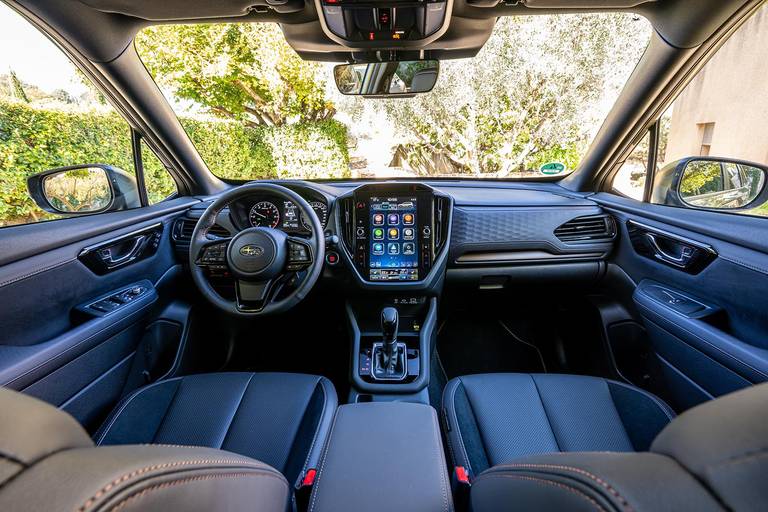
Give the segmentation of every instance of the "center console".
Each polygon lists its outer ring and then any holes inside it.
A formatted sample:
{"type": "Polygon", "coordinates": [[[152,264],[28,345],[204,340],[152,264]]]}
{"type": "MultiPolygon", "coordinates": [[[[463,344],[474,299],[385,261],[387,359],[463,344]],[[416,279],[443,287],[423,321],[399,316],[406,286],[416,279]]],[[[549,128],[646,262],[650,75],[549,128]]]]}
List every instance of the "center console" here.
{"type": "Polygon", "coordinates": [[[353,388],[350,398],[352,402],[384,400],[395,398],[428,402],[429,365],[436,337],[437,300],[444,279],[451,223],[452,199],[423,184],[394,182],[363,185],[338,200],[337,229],[341,236],[340,248],[358,286],[358,295],[346,305],[352,349],[351,379],[353,388]]]}
{"type": "Polygon", "coordinates": [[[309,503],[309,512],[334,512],[342,510],[377,512],[421,512],[425,511],[448,512],[454,510],[436,411],[428,405],[400,402],[345,404],[338,408],[330,438],[318,469],[309,503]]]}

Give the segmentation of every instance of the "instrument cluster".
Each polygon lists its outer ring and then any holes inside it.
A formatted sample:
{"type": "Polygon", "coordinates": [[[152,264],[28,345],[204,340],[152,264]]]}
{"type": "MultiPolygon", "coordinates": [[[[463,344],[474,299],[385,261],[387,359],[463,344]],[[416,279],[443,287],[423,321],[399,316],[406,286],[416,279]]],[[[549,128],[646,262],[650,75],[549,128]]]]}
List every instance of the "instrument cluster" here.
{"type": "MultiPolygon", "coordinates": [[[[265,227],[279,229],[291,233],[308,233],[311,229],[311,224],[294,202],[274,196],[259,196],[247,199],[231,205],[232,220],[241,230],[250,227],[265,227]]],[[[318,197],[307,197],[303,195],[319,219],[323,229],[327,226],[329,214],[329,205],[325,200],[318,197]]]]}

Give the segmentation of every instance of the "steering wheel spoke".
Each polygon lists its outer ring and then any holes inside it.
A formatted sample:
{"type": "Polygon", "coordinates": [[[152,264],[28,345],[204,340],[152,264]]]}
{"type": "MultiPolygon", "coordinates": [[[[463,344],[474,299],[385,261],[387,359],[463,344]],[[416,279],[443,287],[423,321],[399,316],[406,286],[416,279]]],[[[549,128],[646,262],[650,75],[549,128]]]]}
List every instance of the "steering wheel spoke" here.
{"type": "Polygon", "coordinates": [[[289,272],[297,272],[309,268],[314,263],[312,247],[310,243],[299,237],[292,236],[287,238],[288,254],[285,270],[289,272]]]}
{"type": "Polygon", "coordinates": [[[242,312],[256,312],[260,311],[270,302],[273,288],[277,279],[270,279],[262,281],[253,281],[237,279],[235,285],[237,309],[242,312]]]}

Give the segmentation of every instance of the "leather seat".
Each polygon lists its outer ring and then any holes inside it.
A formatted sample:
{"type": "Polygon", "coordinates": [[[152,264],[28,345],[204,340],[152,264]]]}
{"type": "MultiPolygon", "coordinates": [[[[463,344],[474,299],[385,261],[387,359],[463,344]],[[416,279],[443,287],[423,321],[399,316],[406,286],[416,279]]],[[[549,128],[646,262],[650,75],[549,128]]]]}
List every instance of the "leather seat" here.
{"type": "Polygon", "coordinates": [[[489,468],[524,456],[555,452],[590,451],[606,451],[627,452],[647,450],[656,436],[674,417],[672,410],[657,397],[640,389],[617,382],[594,377],[548,374],[479,374],[452,379],[446,386],[443,396],[443,406],[447,427],[448,446],[455,466],[464,466],[474,476],[489,468]]]}
{"type": "Polygon", "coordinates": [[[768,502],[768,488],[765,484],[768,471],[768,423],[765,418],[768,407],[768,384],[762,384],[733,393],[690,409],[674,420],[659,433],[646,452],[583,452],[539,454],[511,460],[486,470],[474,479],[469,493],[470,509],[474,512],[521,512],[545,510],[607,512],[696,511],[741,512],[764,511],[768,502]]]}
{"type": "Polygon", "coordinates": [[[327,378],[309,375],[278,373],[220,373],[194,375],[171,379],[146,386],[129,395],[120,403],[95,436],[98,445],[145,444],[161,444],[201,446],[225,450],[258,460],[278,470],[294,485],[298,484],[307,469],[316,468],[329,434],[331,423],[338,403],[334,388],[327,378]]]}
{"type": "Polygon", "coordinates": [[[60,511],[92,512],[101,511],[158,511],[181,510],[192,512],[217,510],[275,512],[287,512],[291,507],[293,493],[290,485],[282,474],[268,465],[240,455],[210,448],[146,445],[95,447],[87,433],[72,417],[48,404],[17,392],[0,388],[0,510],[17,512],[60,511]]]}

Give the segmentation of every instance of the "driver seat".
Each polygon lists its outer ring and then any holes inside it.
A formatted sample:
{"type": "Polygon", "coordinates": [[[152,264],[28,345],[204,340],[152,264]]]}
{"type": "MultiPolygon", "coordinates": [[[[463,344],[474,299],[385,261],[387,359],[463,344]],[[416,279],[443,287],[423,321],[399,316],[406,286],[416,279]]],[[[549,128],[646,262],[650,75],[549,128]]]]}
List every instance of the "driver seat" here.
{"type": "MultiPolygon", "coordinates": [[[[189,512],[217,510],[273,512],[288,512],[292,507],[292,486],[278,469],[246,456],[209,447],[154,445],[95,446],[88,433],[70,416],[43,401],[0,387],[0,510],[19,511],[66,510],[80,512],[143,510],[150,511],[183,510],[189,512]]],[[[260,453],[297,473],[296,467],[312,463],[316,448],[325,442],[328,422],[333,414],[335,394],[326,381],[318,377],[266,374],[225,374],[187,377],[146,387],[125,400],[102,433],[102,440],[127,440],[132,425],[136,442],[159,436],[160,440],[224,446],[243,452],[260,453]],[[267,393],[271,399],[259,407],[256,400],[264,398],[267,393]]]]}
{"type": "Polygon", "coordinates": [[[324,377],[289,373],[212,373],[187,376],[165,380],[143,387],[125,397],[114,410],[94,437],[97,445],[157,444],[207,447],[229,451],[263,462],[282,473],[288,481],[298,489],[307,470],[316,468],[328,437],[333,417],[338,404],[336,393],[330,381],[324,377]]]}

